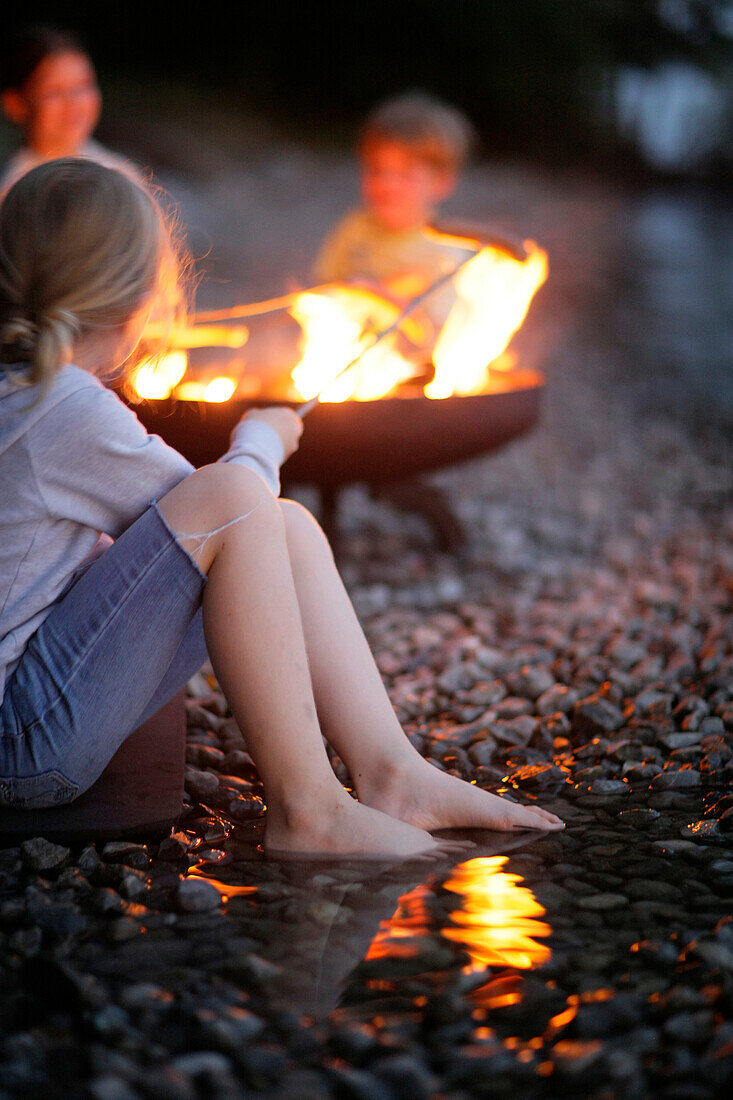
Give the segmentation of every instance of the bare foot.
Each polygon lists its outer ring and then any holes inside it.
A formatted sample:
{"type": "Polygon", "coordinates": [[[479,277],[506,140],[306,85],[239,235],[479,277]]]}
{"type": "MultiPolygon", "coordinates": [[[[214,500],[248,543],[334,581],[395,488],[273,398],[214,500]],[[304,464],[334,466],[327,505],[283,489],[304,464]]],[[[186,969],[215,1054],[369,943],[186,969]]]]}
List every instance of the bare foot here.
{"type": "Polygon", "coordinates": [[[397,767],[376,769],[374,774],[357,780],[356,789],[361,802],[419,828],[430,831],[449,828],[479,828],[505,831],[521,829],[557,830],[565,827],[560,818],[538,807],[523,806],[500,797],[439,770],[414,752],[397,767]]]}
{"type": "Polygon", "coordinates": [[[264,853],[281,858],[327,857],[388,858],[408,859],[420,855],[441,853],[441,844],[422,829],[355,801],[345,791],[341,797],[315,802],[302,810],[285,812],[276,806],[268,805],[264,841],[264,853]]]}

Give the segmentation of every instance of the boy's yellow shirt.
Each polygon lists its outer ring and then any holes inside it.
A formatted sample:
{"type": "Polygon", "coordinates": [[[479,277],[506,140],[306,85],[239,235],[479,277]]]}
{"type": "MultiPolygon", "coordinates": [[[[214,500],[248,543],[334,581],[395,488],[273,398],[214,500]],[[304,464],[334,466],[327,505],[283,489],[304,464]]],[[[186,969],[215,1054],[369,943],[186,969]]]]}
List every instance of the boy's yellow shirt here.
{"type": "MultiPolygon", "coordinates": [[[[319,282],[362,280],[379,285],[392,294],[406,300],[418,294],[442,275],[454,269],[471,250],[441,243],[419,228],[401,232],[390,231],[381,226],[365,210],[356,210],[346,215],[325,239],[316,262],[314,273],[319,282]]],[[[456,298],[450,283],[435,292],[425,303],[424,310],[436,325],[443,324],[456,298]]]]}

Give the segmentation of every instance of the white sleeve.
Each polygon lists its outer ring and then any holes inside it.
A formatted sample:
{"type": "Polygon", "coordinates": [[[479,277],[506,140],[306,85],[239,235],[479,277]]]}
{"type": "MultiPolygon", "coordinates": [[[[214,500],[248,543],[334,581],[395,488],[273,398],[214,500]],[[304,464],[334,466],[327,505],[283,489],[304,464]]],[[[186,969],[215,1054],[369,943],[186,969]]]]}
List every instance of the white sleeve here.
{"type": "Polygon", "coordinates": [[[263,421],[254,419],[241,419],[233,430],[229,449],[220,461],[234,462],[251,468],[262,477],[276,496],[280,493],[279,470],[284,458],[284,448],[279,435],[271,426],[263,421]]]}

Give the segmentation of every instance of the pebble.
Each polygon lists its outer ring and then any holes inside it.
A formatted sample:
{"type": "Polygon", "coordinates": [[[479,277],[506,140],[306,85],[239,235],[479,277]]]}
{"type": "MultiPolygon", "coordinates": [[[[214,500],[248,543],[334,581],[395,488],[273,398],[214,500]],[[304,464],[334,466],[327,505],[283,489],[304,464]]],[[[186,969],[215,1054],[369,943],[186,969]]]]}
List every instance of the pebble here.
{"type": "Polygon", "coordinates": [[[607,700],[597,695],[593,695],[579,702],[572,711],[571,730],[575,736],[591,737],[612,732],[620,728],[623,724],[624,716],[620,709],[607,700]]]}
{"type": "Polygon", "coordinates": [[[72,854],[69,848],[55,844],[42,837],[38,837],[21,842],[20,852],[23,863],[29,870],[41,872],[55,871],[62,867],[72,854]]]}
{"type": "Polygon", "coordinates": [[[655,790],[684,790],[699,787],[701,783],[700,773],[693,769],[680,769],[661,772],[652,778],[650,786],[655,790]]]}
{"type": "Polygon", "coordinates": [[[174,892],[176,906],[182,913],[202,913],[209,912],[219,907],[221,903],[221,894],[217,888],[210,883],[198,878],[186,878],[177,885],[174,892]]]}
{"type": "Polygon", "coordinates": [[[149,863],[149,855],[146,845],[123,841],[107,843],[102,850],[101,856],[102,860],[108,863],[121,863],[128,867],[141,869],[147,867],[149,863]]]}
{"type": "Polygon", "coordinates": [[[579,908],[594,911],[604,911],[612,909],[616,909],[628,905],[628,899],[625,895],[612,893],[599,893],[579,898],[576,903],[579,908]]]}
{"type": "Polygon", "coordinates": [[[185,789],[191,798],[204,802],[212,797],[217,791],[219,787],[219,777],[211,771],[202,771],[187,765],[185,772],[185,789]]]}
{"type": "Polygon", "coordinates": [[[185,833],[177,831],[162,840],[159,846],[157,854],[157,859],[168,861],[174,861],[179,859],[186,854],[191,846],[191,840],[185,833]]]}

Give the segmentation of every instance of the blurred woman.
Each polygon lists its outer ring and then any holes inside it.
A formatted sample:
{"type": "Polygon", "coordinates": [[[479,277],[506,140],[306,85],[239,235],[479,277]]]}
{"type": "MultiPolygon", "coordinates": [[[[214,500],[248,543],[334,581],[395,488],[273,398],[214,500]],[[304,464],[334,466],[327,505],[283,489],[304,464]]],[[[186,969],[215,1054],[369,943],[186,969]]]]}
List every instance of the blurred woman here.
{"type": "Polygon", "coordinates": [[[101,97],[93,64],[82,44],[73,33],[50,26],[35,26],[26,28],[6,41],[0,65],[0,86],[3,110],[8,120],[20,130],[22,145],[9,160],[0,178],[0,196],[4,195],[13,183],[30,169],[45,161],[62,157],[82,156],[133,175],[136,171],[127,161],[108,150],[91,137],[100,116],[101,97]]]}

